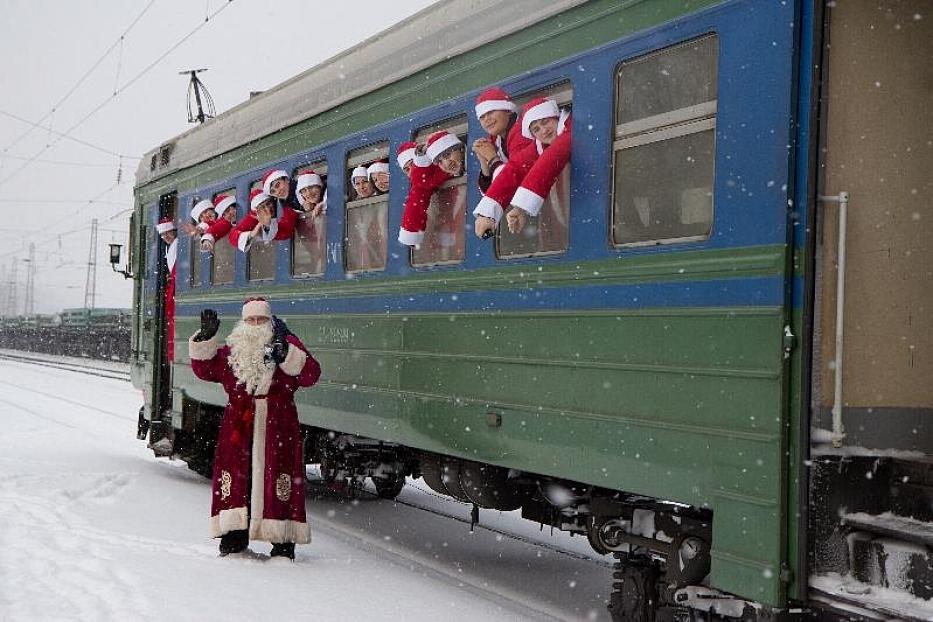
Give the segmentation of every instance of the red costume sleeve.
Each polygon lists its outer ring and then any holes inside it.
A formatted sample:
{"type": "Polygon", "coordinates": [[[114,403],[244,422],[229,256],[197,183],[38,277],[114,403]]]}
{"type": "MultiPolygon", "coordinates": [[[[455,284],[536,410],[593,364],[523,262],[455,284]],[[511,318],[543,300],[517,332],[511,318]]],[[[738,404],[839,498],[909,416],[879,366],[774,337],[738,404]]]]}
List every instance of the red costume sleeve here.
{"type": "Polygon", "coordinates": [[[233,226],[226,218],[220,218],[211,223],[207,231],[202,237],[202,240],[206,239],[214,242],[223,238],[229,233],[233,226]]]}
{"type": "Polygon", "coordinates": [[[508,162],[499,169],[488,190],[473,212],[474,215],[492,218],[498,223],[505,209],[509,205],[514,194],[538,157],[534,143],[531,143],[517,153],[511,154],[508,162]]]}
{"type": "Polygon", "coordinates": [[[563,169],[570,162],[571,150],[572,123],[569,117],[561,133],[543,152],[527,173],[511,200],[511,204],[522,209],[532,216],[537,216],[551,188],[563,169]]]}
{"type": "Polygon", "coordinates": [[[249,233],[258,223],[258,220],[252,210],[243,218],[231,232],[229,239],[231,245],[246,253],[249,233]]]}
{"type": "Polygon", "coordinates": [[[165,288],[165,316],[166,326],[167,356],[170,363],[174,361],[175,307],[175,268],[172,266],[165,288]]]}
{"type": "Polygon", "coordinates": [[[196,377],[209,382],[222,382],[228,369],[228,348],[219,348],[216,336],[206,341],[194,341],[194,335],[189,340],[189,354],[192,370],[196,377]]]}
{"type": "Polygon", "coordinates": [[[433,192],[451,177],[436,165],[432,164],[430,166],[424,167],[413,166],[411,176],[411,187],[405,203],[403,215],[398,240],[403,244],[410,246],[417,245],[422,242],[427,222],[427,212],[433,192]]]}
{"type": "Polygon", "coordinates": [[[274,239],[277,240],[286,240],[291,239],[297,222],[298,214],[290,203],[284,203],[282,209],[282,213],[278,220],[278,229],[274,239]]]}
{"type": "Polygon", "coordinates": [[[321,367],[314,357],[310,354],[301,341],[294,334],[287,335],[287,340],[290,345],[286,358],[280,365],[281,370],[288,375],[294,376],[298,387],[310,387],[317,382],[321,374],[321,367]]]}

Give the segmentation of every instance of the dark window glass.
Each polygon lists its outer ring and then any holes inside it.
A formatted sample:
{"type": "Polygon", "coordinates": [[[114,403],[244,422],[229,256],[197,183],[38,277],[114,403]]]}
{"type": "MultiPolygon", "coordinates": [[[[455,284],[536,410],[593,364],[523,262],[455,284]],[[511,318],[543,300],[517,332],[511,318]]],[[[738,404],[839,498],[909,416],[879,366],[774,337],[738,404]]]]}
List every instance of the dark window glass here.
{"type": "Polygon", "coordinates": [[[716,114],[718,38],[711,35],[622,63],[617,76],[616,127],[615,126],[612,237],[614,244],[649,244],[701,239],[710,236],[713,220],[713,193],[716,114]]]}

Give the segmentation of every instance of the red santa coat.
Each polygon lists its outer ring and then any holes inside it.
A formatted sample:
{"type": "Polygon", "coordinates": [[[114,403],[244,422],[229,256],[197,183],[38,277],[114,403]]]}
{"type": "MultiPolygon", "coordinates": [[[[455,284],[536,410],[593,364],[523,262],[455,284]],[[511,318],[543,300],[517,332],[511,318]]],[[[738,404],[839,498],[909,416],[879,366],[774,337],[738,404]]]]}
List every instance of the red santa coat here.
{"type": "Polygon", "coordinates": [[[175,291],[176,271],[175,271],[177,252],[177,237],[169,246],[165,255],[168,268],[168,275],[165,287],[165,291],[164,308],[165,308],[166,342],[167,358],[170,363],[174,361],[175,311],[175,291]]]}
{"type": "Polygon", "coordinates": [[[483,176],[481,173],[477,180],[480,191],[484,194],[488,191],[492,181],[496,178],[503,167],[510,160],[510,155],[514,157],[526,148],[533,147],[534,141],[525,137],[522,133],[521,126],[521,117],[517,117],[508,130],[505,142],[501,136],[488,135],[488,139],[495,145],[500,163],[490,171],[490,176],[483,176]]]}
{"type": "Polygon", "coordinates": [[[218,439],[213,472],[210,531],[213,538],[235,530],[249,529],[249,538],[276,543],[289,542],[304,544],[310,542],[310,530],[306,520],[303,446],[293,394],[299,387],[311,387],[320,378],[321,367],[294,335],[288,335],[289,350],[285,360],[273,370],[251,395],[236,378],[228,362],[230,346],[219,347],[216,337],[202,342],[188,341],[193,373],[202,380],[221,383],[228,396],[218,439]]]}
{"type": "Polygon", "coordinates": [[[427,214],[433,194],[437,188],[452,177],[435,164],[422,167],[415,164],[412,168],[410,178],[411,187],[405,203],[398,239],[402,244],[409,246],[420,245],[423,240],[427,222],[427,214]]]}
{"type": "Polygon", "coordinates": [[[206,240],[212,243],[222,239],[228,235],[233,227],[233,224],[225,218],[218,218],[208,226],[201,238],[202,242],[206,240]]]}
{"type": "MultiPolygon", "coordinates": [[[[298,214],[290,202],[284,201],[281,208],[281,216],[272,220],[268,233],[263,233],[261,239],[266,242],[274,240],[286,240],[292,237],[297,220],[298,214]]],[[[255,212],[251,210],[243,219],[230,233],[230,243],[243,252],[248,251],[250,244],[249,233],[259,222],[255,212]]]]}
{"type": "Polygon", "coordinates": [[[483,216],[492,218],[498,223],[506,207],[513,205],[520,207],[533,216],[537,215],[546,196],[560,173],[570,160],[572,119],[570,115],[562,111],[558,126],[558,136],[550,145],[546,146],[537,141],[512,156],[508,163],[500,167],[490,187],[473,212],[475,216],[483,216]]]}

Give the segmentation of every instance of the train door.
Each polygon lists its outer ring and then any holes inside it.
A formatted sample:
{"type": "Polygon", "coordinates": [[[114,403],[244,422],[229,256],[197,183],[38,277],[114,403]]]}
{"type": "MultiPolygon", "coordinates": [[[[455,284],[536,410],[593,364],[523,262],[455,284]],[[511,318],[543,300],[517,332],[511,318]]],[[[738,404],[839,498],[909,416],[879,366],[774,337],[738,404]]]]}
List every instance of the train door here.
{"type": "MultiPolygon", "coordinates": [[[[816,209],[814,324],[811,400],[811,483],[810,538],[814,552],[811,589],[879,610],[871,596],[878,586],[926,598],[933,596],[929,533],[933,531],[933,365],[933,185],[933,18],[928,0],[880,0],[827,3],[824,31],[819,198],[816,209]]],[[[905,612],[893,610],[885,613],[899,618],[905,612]]]]}
{"type": "MultiPolygon", "coordinates": [[[[157,455],[172,455],[172,422],[171,418],[172,396],[172,362],[170,352],[173,340],[174,310],[173,294],[174,290],[173,275],[165,258],[169,247],[159,236],[157,240],[157,248],[155,265],[156,293],[154,301],[155,311],[155,328],[153,332],[152,390],[151,404],[150,446],[157,455]]],[[[160,220],[167,219],[176,220],[177,204],[177,191],[160,196],[158,207],[160,220]]]]}

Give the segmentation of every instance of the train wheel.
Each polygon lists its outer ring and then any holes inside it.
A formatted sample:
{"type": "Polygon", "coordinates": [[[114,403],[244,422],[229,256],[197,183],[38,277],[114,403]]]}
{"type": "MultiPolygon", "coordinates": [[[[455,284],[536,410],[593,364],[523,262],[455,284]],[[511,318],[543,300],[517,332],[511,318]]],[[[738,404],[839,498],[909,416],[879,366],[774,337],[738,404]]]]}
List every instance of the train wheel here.
{"type": "Polygon", "coordinates": [[[625,553],[615,553],[618,560],[613,573],[614,583],[608,606],[613,622],[654,622],[655,612],[658,607],[658,582],[661,573],[658,564],[643,556],[631,556],[625,553]]]}
{"type": "Polygon", "coordinates": [[[405,476],[401,474],[397,474],[386,477],[373,477],[372,480],[375,486],[377,495],[382,498],[387,499],[395,499],[401,492],[405,485],[405,476]]]}

